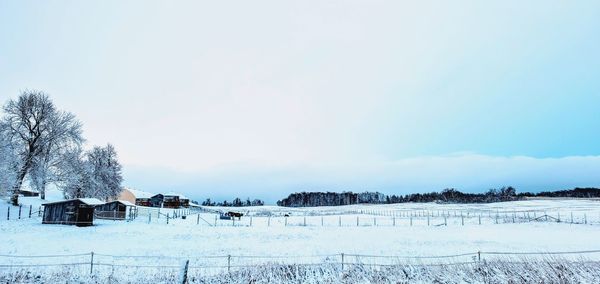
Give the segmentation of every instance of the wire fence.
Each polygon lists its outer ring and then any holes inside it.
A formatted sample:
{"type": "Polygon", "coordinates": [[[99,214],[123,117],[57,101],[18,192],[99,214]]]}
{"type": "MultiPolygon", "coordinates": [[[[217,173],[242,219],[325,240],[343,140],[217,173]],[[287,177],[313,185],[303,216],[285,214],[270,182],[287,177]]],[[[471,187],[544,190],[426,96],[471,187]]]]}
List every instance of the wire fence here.
{"type": "MultiPolygon", "coordinates": [[[[94,219],[115,220],[151,224],[165,224],[219,226],[240,226],[251,227],[255,226],[268,227],[275,226],[284,227],[289,226],[354,227],[385,226],[457,226],[539,222],[600,225],[600,212],[588,211],[569,211],[557,209],[556,211],[538,210],[505,211],[459,210],[366,210],[354,210],[332,214],[326,213],[322,215],[308,214],[303,215],[299,214],[267,215],[248,212],[241,217],[234,217],[222,218],[223,212],[202,208],[187,208],[175,209],[143,207],[138,206],[122,212],[112,211],[95,211],[94,219]]],[[[0,218],[0,220],[26,220],[43,216],[43,206],[36,208],[30,206],[7,206],[5,218],[0,218]]],[[[49,221],[45,224],[61,224],[66,223],[61,221],[49,221]]]]}
{"type": "Polygon", "coordinates": [[[586,250],[582,251],[521,252],[479,251],[446,255],[434,255],[424,256],[349,254],[297,255],[201,255],[177,256],[153,255],[124,255],[97,253],[93,252],[73,254],[39,255],[18,255],[0,254],[0,271],[5,270],[25,269],[33,271],[44,269],[61,269],[68,268],[83,273],[115,273],[115,269],[132,269],[155,272],[165,270],[182,270],[185,264],[188,270],[197,270],[207,275],[223,273],[260,266],[282,266],[286,265],[305,266],[334,265],[344,270],[353,266],[370,267],[374,268],[403,265],[424,266],[451,265],[474,264],[497,259],[522,261],[522,256],[527,256],[529,261],[537,259],[548,261],[549,257],[561,257],[560,261],[564,262],[570,258],[575,261],[590,260],[590,256],[597,260],[600,255],[600,250],[586,250]]]}

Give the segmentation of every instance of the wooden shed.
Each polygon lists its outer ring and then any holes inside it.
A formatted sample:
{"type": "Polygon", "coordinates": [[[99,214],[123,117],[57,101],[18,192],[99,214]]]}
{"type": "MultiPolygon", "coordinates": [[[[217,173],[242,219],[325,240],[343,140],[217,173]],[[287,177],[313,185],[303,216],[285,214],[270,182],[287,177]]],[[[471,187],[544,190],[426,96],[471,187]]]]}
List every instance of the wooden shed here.
{"type": "Polygon", "coordinates": [[[31,189],[21,189],[20,191],[19,189],[19,194],[23,195],[25,197],[34,197],[39,196],[39,192],[31,189]]]}
{"type": "Polygon", "coordinates": [[[48,203],[43,204],[44,208],[43,219],[42,224],[61,224],[83,226],[93,226],[94,212],[96,206],[104,204],[104,202],[94,198],[77,198],[79,199],[74,199],[48,203]]]}
{"type": "Polygon", "coordinates": [[[125,220],[127,215],[127,210],[130,208],[135,207],[135,205],[128,201],[122,200],[117,200],[109,202],[96,206],[95,211],[95,217],[102,219],[121,220],[125,220]]]}

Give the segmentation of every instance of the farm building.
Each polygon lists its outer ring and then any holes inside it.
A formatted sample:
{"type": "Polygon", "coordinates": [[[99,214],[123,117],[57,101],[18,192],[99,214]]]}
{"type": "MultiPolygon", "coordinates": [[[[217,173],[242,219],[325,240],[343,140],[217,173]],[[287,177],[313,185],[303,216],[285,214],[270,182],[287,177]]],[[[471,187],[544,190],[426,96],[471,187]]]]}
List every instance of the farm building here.
{"type": "Polygon", "coordinates": [[[19,189],[19,194],[23,195],[25,197],[32,197],[39,196],[40,193],[38,191],[31,189],[21,189],[20,191],[19,189]]]}
{"type": "Polygon", "coordinates": [[[124,220],[127,215],[127,211],[131,208],[135,207],[134,203],[124,200],[116,200],[114,201],[108,202],[104,204],[96,206],[95,211],[95,217],[103,219],[120,220],[124,220]]]}
{"type": "Polygon", "coordinates": [[[178,208],[182,207],[186,208],[190,206],[189,205],[190,199],[185,196],[181,194],[171,192],[169,193],[164,193],[165,199],[169,198],[173,200],[175,200],[176,204],[177,207],[172,207],[174,208],[178,208]]]}
{"type": "Polygon", "coordinates": [[[118,200],[122,200],[127,201],[138,206],[143,206],[152,207],[151,198],[154,194],[147,192],[132,189],[128,188],[124,188],[120,195],[119,194],[118,200]]]}
{"type": "Polygon", "coordinates": [[[162,207],[163,205],[164,196],[161,194],[156,194],[150,198],[150,206],[153,207],[162,207]]]}
{"type": "Polygon", "coordinates": [[[79,199],[74,199],[48,203],[43,204],[44,208],[43,219],[42,224],[62,224],[82,226],[89,226],[93,225],[94,213],[96,206],[104,204],[104,202],[94,198],[77,198],[79,199]]]}
{"type": "Polygon", "coordinates": [[[136,198],[134,194],[131,189],[127,188],[124,187],[117,197],[115,198],[117,199],[113,199],[110,201],[119,200],[123,200],[128,201],[132,203],[135,203],[135,200],[136,198]]]}
{"type": "Polygon", "coordinates": [[[189,207],[189,199],[181,194],[173,193],[166,193],[164,194],[157,194],[151,197],[151,201],[150,202],[152,207],[174,208],[189,207]]]}

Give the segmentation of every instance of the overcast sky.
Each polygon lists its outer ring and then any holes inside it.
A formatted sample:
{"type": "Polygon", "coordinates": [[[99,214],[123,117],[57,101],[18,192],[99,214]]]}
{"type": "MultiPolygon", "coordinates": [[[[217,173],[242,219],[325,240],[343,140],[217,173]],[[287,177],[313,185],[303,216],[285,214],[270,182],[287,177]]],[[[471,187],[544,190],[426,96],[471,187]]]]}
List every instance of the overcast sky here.
{"type": "Polygon", "coordinates": [[[271,202],[297,190],[377,190],[389,193],[423,192],[453,187],[468,191],[481,191],[505,185],[515,185],[519,191],[600,185],[600,1],[338,1],[260,1],[254,2],[142,1],[0,1],[0,102],[15,97],[24,89],[45,90],[60,108],[74,113],[83,122],[88,145],[114,143],[125,169],[125,185],[149,192],[180,191],[195,198],[259,197],[271,202]]]}

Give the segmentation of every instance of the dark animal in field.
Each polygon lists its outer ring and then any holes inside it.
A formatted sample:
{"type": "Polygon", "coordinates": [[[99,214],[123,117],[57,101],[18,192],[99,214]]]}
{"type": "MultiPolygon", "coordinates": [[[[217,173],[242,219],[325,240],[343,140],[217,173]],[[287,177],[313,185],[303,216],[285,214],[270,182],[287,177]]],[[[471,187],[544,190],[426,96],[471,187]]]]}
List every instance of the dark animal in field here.
{"type": "Polygon", "coordinates": [[[239,221],[244,214],[239,212],[236,212],[230,211],[226,213],[226,215],[232,217],[237,217],[239,221]]]}
{"type": "Polygon", "coordinates": [[[289,217],[291,215],[287,214],[284,214],[284,217],[289,217]]]}

